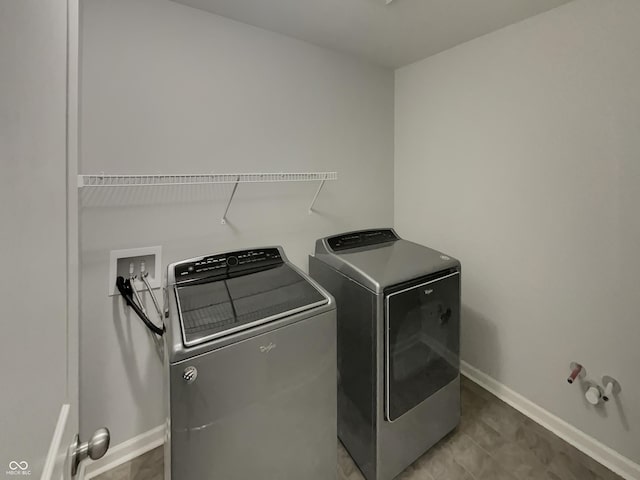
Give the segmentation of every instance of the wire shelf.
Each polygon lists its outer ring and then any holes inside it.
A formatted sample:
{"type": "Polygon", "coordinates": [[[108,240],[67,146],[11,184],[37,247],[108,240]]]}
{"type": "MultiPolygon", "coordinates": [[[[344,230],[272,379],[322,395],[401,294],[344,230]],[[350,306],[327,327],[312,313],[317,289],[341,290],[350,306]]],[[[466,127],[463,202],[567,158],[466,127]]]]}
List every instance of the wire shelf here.
{"type": "Polygon", "coordinates": [[[313,172],[309,173],[242,173],[220,174],[205,174],[187,175],[183,174],[173,175],[78,175],[78,187],[130,187],[153,186],[192,185],[215,184],[257,183],[274,182],[291,182],[337,180],[337,172],[313,172]]]}
{"type": "Polygon", "coordinates": [[[93,187],[141,187],[187,185],[224,184],[234,184],[232,191],[221,219],[221,223],[225,224],[230,206],[239,183],[265,183],[288,182],[306,182],[315,181],[320,183],[308,209],[309,214],[313,213],[313,207],[326,181],[337,180],[338,176],[337,172],[309,172],[305,173],[242,173],[220,174],[207,174],[187,175],[183,174],[169,175],[108,175],[104,174],[92,175],[78,175],[78,188],[93,187]]]}

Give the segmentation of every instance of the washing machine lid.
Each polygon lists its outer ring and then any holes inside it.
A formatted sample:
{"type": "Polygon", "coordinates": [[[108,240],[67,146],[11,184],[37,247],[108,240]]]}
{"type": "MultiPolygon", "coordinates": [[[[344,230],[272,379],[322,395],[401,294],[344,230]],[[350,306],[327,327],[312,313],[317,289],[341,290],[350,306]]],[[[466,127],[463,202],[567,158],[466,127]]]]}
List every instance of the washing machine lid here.
{"type": "Polygon", "coordinates": [[[175,291],[183,343],[189,347],[326,304],[330,300],[302,275],[283,259],[278,248],[264,248],[225,253],[179,263],[174,266],[175,291]]]}
{"type": "Polygon", "coordinates": [[[460,261],[441,252],[400,238],[394,230],[389,228],[349,232],[320,239],[316,242],[315,255],[317,259],[326,263],[357,282],[377,293],[383,292],[385,288],[431,274],[460,268],[460,261]]]}

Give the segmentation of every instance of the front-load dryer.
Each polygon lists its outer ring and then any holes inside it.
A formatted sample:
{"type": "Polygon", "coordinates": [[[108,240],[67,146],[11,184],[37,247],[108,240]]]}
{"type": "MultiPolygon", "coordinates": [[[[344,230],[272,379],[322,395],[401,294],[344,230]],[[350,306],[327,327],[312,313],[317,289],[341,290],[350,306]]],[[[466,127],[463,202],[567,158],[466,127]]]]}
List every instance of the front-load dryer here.
{"type": "Polygon", "coordinates": [[[309,257],[309,273],[314,279],[334,296],[337,306],[338,356],[338,435],[367,480],[391,480],[458,425],[460,417],[459,343],[460,331],[460,263],[448,255],[400,238],[391,228],[346,233],[320,239],[316,243],[314,256],[309,257]]]}
{"type": "Polygon", "coordinates": [[[205,256],[174,263],[168,267],[168,318],[165,344],[167,437],[165,444],[165,480],[236,480],[259,479],[271,480],[294,479],[319,480],[336,479],[337,446],[336,423],[336,324],[334,299],[325,290],[290,263],[280,247],[252,249],[205,256]]]}

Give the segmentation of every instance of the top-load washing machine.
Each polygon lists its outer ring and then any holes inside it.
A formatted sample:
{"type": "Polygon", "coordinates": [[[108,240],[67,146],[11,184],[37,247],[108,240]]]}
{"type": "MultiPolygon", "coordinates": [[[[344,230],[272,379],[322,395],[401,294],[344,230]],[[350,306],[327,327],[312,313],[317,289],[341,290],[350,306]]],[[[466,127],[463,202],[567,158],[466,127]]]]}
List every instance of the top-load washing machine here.
{"type": "Polygon", "coordinates": [[[460,263],[448,255],[400,238],[391,228],[346,233],[321,239],[316,242],[315,255],[309,258],[309,274],[334,296],[337,306],[339,384],[338,389],[338,435],[366,478],[370,480],[391,480],[458,425],[460,417],[459,339],[460,329],[460,263]]]}
{"type": "Polygon", "coordinates": [[[206,256],[175,263],[168,267],[168,318],[165,340],[167,439],[165,443],[165,478],[176,480],[240,480],[257,479],[274,480],[293,479],[322,480],[335,479],[337,458],[336,446],[336,321],[334,300],[325,290],[290,263],[280,247],[253,249],[206,256]]]}

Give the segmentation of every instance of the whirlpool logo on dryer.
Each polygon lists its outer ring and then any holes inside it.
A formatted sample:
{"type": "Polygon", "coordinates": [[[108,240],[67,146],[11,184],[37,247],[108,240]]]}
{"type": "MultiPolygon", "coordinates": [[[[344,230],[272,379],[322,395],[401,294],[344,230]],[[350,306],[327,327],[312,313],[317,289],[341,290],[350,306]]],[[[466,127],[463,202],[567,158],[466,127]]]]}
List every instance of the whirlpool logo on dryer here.
{"type": "Polygon", "coordinates": [[[6,471],[6,475],[14,476],[17,475],[27,475],[25,476],[31,475],[31,470],[29,470],[29,466],[28,462],[24,460],[20,461],[13,460],[8,463],[8,470],[6,471]]]}
{"type": "Polygon", "coordinates": [[[264,353],[268,353],[275,348],[276,348],[276,344],[275,344],[271,342],[267,345],[263,345],[259,347],[260,352],[264,353]]]}

